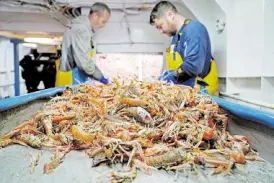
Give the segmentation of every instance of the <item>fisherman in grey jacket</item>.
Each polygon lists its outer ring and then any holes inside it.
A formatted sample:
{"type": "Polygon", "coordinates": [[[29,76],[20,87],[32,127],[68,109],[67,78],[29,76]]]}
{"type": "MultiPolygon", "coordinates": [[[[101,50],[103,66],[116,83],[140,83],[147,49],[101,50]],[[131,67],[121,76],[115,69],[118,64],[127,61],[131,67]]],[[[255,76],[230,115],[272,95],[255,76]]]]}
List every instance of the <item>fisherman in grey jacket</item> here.
{"type": "Polygon", "coordinates": [[[94,61],[95,58],[92,58],[91,51],[93,46],[92,41],[93,34],[100,28],[104,27],[109,18],[111,13],[109,8],[106,4],[102,3],[96,3],[92,5],[90,12],[88,16],[82,15],[74,19],[65,32],[63,37],[62,50],[62,54],[60,64],[60,71],[63,72],[72,71],[72,80],[73,84],[82,83],[86,81],[90,77],[101,82],[102,84],[107,84],[111,82],[105,77],[103,75],[99,68],[96,65],[94,61]]]}

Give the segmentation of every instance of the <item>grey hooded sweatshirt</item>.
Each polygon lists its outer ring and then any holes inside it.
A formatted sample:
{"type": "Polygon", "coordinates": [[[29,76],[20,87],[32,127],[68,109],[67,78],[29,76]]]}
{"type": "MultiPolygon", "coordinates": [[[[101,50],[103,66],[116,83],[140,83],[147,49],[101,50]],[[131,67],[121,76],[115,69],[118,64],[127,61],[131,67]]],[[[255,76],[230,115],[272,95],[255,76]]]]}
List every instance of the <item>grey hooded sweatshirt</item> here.
{"type": "Polygon", "coordinates": [[[102,77],[102,73],[96,65],[92,58],[90,58],[91,43],[92,39],[93,33],[89,20],[87,16],[80,16],[72,20],[72,22],[69,26],[65,32],[63,36],[62,51],[60,66],[60,71],[69,71],[76,67],[83,71],[90,77],[94,78],[98,80],[102,77]]]}

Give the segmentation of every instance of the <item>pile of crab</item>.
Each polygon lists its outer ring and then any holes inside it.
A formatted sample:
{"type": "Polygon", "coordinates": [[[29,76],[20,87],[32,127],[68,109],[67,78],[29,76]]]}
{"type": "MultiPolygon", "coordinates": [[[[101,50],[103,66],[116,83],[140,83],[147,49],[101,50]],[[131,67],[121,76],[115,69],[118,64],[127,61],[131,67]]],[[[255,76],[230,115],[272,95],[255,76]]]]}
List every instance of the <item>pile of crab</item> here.
{"type": "MultiPolygon", "coordinates": [[[[114,182],[132,181],[137,175],[137,168],[149,174],[154,169],[162,168],[168,170],[178,171],[188,169],[196,173],[198,166],[214,167],[214,174],[221,173],[228,174],[235,164],[245,164],[246,160],[259,160],[258,154],[251,149],[248,140],[245,136],[236,135],[232,136],[226,131],[227,121],[227,116],[209,96],[198,92],[194,89],[186,86],[169,84],[162,82],[140,82],[135,80],[119,82],[115,80],[114,84],[104,85],[83,85],[65,88],[61,96],[56,96],[46,103],[40,111],[29,120],[20,125],[8,133],[1,135],[0,140],[0,147],[5,147],[12,144],[18,144],[40,149],[51,148],[56,149],[51,162],[44,165],[44,173],[49,173],[59,166],[69,152],[73,150],[84,150],[93,160],[93,166],[97,166],[103,163],[110,165],[120,163],[124,164],[130,169],[126,172],[111,171],[110,176],[114,182]]],[[[39,163],[35,160],[32,169],[39,163]]]]}

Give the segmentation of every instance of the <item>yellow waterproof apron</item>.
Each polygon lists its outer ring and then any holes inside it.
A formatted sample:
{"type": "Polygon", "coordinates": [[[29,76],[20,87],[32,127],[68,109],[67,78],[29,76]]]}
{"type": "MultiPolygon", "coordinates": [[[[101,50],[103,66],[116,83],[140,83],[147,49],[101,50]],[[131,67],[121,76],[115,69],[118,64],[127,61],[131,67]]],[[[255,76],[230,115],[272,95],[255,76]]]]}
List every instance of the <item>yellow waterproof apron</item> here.
{"type": "MultiPolygon", "coordinates": [[[[207,91],[210,95],[217,96],[219,96],[219,87],[217,69],[216,64],[213,58],[212,59],[211,61],[209,73],[204,78],[196,77],[194,86],[201,89],[201,85],[200,85],[196,82],[199,80],[201,80],[207,83],[209,85],[205,87],[207,91]]],[[[167,52],[166,60],[167,62],[167,66],[168,70],[175,70],[183,64],[183,60],[179,52],[174,52],[174,45],[170,46],[172,47],[167,48],[166,52],[167,52]]],[[[185,23],[186,26],[190,21],[191,20],[186,20],[185,23]]],[[[182,36],[182,33],[178,33],[181,34],[182,36]]]]}
{"type": "MultiPolygon", "coordinates": [[[[56,63],[56,78],[55,87],[71,85],[73,84],[73,71],[64,72],[60,71],[59,67],[60,65],[60,60],[57,60],[56,63]]],[[[91,59],[94,55],[94,51],[95,50],[91,49],[90,53],[90,57],[91,59]]],[[[90,48],[93,48],[93,44],[91,41],[92,47],[90,48]]]]}

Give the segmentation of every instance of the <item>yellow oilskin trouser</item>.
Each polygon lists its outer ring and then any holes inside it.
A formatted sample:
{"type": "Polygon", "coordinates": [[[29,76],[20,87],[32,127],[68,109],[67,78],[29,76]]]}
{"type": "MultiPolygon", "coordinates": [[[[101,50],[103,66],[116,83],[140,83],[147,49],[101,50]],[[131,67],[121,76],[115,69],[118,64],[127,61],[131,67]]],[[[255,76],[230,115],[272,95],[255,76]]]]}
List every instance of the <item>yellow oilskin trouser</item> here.
{"type": "MultiPolygon", "coordinates": [[[[60,63],[60,60],[58,60],[54,63],[56,63],[56,78],[55,87],[63,86],[72,85],[73,83],[72,71],[64,72],[60,71],[59,67],[60,63]]],[[[95,50],[91,49],[90,53],[90,57],[91,59],[94,55],[94,51],[95,50]]]]}
{"type": "MultiPolygon", "coordinates": [[[[198,84],[197,83],[198,80],[202,80],[208,84],[210,86],[206,86],[206,88],[209,94],[215,96],[219,96],[219,86],[217,70],[216,64],[214,60],[212,59],[211,61],[210,70],[206,77],[202,78],[198,77],[196,77],[194,86],[198,88],[200,88],[202,87],[198,84]]],[[[175,70],[183,64],[183,60],[181,56],[178,52],[173,53],[171,49],[169,47],[167,50],[167,54],[166,58],[167,62],[167,66],[168,70],[175,70]]]]}

